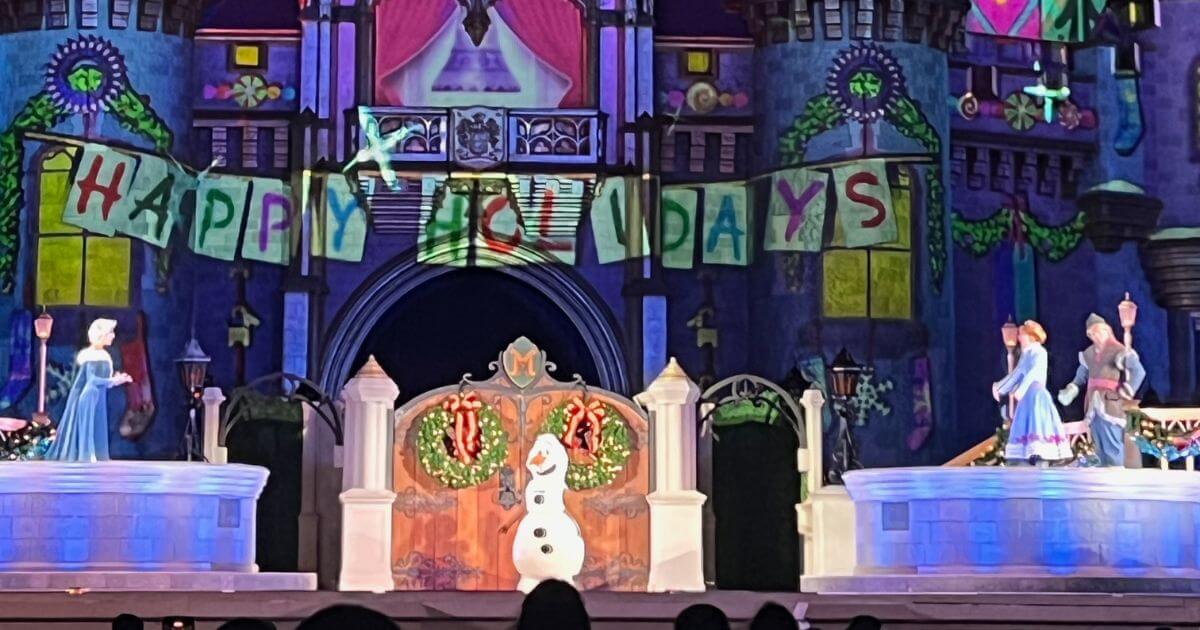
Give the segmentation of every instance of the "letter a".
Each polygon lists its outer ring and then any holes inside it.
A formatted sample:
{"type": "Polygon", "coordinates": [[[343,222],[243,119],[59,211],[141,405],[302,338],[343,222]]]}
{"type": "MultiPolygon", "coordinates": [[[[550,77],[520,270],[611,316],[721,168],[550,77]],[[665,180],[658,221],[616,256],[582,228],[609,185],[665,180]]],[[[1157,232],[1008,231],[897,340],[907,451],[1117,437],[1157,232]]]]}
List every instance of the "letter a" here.
{"type": "Polygon", "coordinates": [[[706,245],[707,252],[715,252],[722,235],[729,235],[732,239],[733,260],[738,261],[742,260],[741,249],[741,240],[745,233],[737,224],[737,215],[733,195],[728,194],[723,197],[720,210],[709,233],[706,245]]]}
{"type": "Polygon", "coordinates": [[[135,200],[135,206],[128,217],[131,224],[143,211],[150,211],[157,219],[152,237],[155,242],[162,242],[164,229],[168,223],[169,215],[169,210],[175,179],[173,174],[167,174],[161,182],[155,186],[153,190],[142,198],[135,200]]]}

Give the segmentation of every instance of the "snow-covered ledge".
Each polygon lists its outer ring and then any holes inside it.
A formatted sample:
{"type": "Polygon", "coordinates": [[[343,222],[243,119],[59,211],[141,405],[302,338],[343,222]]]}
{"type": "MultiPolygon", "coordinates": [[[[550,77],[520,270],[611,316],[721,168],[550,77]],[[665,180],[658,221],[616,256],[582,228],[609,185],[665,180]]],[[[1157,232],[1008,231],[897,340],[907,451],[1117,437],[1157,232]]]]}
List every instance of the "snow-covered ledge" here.
{"type": "Polygon", "coordinates": [[[956,467],[876,469],[850,472],[844,479],[856,509],[857,560],[854,572],[859,575],[904,574],[999,574],[1033,576],[1142,577],[1200,578],[1200,477],[1193,473],[1150,469],[1091,468],[1087,469],[979,467],[956,467]]]}

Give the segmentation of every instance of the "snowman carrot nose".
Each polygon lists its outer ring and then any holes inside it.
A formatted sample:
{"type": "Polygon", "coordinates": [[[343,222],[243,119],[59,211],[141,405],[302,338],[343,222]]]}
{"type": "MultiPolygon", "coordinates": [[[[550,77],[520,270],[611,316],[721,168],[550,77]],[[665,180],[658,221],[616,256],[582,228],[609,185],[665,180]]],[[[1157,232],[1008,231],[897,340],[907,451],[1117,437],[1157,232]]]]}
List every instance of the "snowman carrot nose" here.
{"type": "Polygon", "coordinates": [[[544,452],[538,451],[530,461],[533,466],[541,466],[546,459],[544,452]]]}

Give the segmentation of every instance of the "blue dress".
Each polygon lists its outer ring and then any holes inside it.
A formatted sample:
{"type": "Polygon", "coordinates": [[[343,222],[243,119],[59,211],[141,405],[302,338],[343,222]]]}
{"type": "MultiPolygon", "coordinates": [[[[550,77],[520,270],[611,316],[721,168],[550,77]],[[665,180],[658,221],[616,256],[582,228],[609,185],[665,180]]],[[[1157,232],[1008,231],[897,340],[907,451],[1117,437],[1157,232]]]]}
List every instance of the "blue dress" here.
{"type": "Polygon", "coordinates": [[[62,417],[58,423],[56,437],[44,457],[48,460],[87,462],[104,461],[109,459],[108,439],[109,431],[107,412],[107,390],[112,386],[113,366],[106,352],[87,349],[81,352],[81,357],[89,359],[81,362],[66,403],[62,417]]]}
{"type": "Polygon", "coordinates": [[[1000,393],[1014,397],[1017,402],[1010,429],[1008,442],[1005,448],[1005,459],[1011,461],[1024,461],[1034,457],[1050,461],[1069,459],[1073,457],[1070,442],[1051,395],[1046,388],[1048,365],[1048,355],[1042,344],[1030,343],[1022,351],[1017,365],[1013,372],[997,384],[1000,393]]]}

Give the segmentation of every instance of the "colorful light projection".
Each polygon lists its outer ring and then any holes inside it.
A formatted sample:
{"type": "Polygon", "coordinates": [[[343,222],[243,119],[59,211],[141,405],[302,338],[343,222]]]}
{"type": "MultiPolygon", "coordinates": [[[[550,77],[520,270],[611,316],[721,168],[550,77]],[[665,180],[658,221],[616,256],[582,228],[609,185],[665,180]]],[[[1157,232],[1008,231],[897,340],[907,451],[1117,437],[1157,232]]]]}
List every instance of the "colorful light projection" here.
{"type": "Polygon", "coordinates": [[[453,0],[383,0],[377,14],[376,99],[380,104],[428,107],[492,106],[538,108],[587,106],[586,36],[580,5],[572,0],[508,0],[487,8],[453,0]],[[480,21],[480,11],[486,11],[487,21],[480,21]],[[466,27],[469,22],[477,32],[468,33],[466,27]]]}

